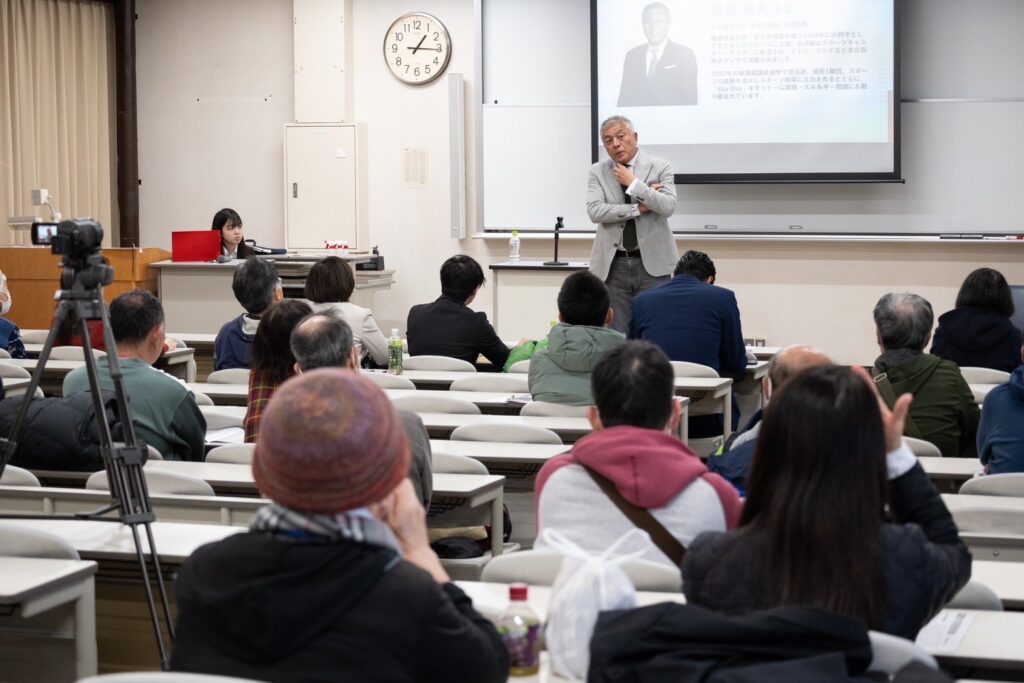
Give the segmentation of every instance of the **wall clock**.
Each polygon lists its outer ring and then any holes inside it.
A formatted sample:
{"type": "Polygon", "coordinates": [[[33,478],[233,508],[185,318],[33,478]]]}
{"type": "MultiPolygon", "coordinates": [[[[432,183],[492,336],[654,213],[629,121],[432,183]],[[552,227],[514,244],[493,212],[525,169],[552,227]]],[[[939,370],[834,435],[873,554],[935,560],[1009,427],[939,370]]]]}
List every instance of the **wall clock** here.
{"type": "Polygon", "coordinates": [[[403,14],[393,22],[386,33],[383,45],[383,52],[386,65],[393,75],[404,83],[415,85],[423,85],[437,79],[447,68],[451,54],[451,42],[449,34],[443,23],[434,16],[421,12],[403,14]]]}

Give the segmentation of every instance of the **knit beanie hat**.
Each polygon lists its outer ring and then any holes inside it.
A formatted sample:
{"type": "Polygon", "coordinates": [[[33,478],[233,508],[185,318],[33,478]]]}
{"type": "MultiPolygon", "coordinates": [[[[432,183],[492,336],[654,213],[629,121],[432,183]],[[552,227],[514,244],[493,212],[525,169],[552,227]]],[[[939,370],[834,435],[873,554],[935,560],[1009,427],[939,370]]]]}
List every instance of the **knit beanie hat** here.
{"type": "Polygon", "coordinates": [[[328,514],[359,508],[379,500],[398,486],[409,471],[410,457],[406,436],[389,400],[382,390],[357,372],[335,368],[325,368],[301,374],[283,383],[274,393],[264,413],[253,459],[253,476],[260,491],[280,505],[299,511],[328,514]]]}

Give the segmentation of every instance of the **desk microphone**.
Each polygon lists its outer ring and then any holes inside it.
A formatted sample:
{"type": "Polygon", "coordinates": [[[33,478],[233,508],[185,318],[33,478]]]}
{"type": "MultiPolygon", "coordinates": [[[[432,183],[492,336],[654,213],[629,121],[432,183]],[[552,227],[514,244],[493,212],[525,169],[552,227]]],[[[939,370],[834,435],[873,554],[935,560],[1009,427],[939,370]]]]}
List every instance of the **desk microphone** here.
{"type": "Polygon", "coordinates": [[[560,216],[556,218],[556,223],[554,229],[554,258],[552,261],[544,262],[543,265],[548,266],[558,266],[567,265],[567,262],[560,261],[558,257],[559,239],[559,232],[563,227],[563,217],[560,216]]]}

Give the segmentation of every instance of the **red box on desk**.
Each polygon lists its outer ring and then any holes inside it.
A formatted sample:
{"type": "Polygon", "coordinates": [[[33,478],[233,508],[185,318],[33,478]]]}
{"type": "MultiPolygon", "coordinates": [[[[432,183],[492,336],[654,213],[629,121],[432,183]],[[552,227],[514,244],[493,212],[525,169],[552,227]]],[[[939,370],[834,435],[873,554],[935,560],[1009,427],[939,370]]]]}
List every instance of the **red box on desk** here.
{"type": "Polygon", "coordinates": [[[172,231],[172,261],[215,261],[220,254],[221,232],[216,230],[200,230],[196,231],[172,231]]]}

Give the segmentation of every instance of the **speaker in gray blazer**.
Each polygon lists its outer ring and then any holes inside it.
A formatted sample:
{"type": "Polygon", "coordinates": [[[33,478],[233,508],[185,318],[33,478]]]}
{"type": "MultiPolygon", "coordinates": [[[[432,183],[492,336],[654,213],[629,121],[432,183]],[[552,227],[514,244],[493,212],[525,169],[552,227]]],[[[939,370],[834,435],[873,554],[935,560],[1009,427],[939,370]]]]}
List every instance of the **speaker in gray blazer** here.
{"type": "MultiPolygon", "coordinates": [[[[638,244],[643,265],[648,274],[655,277],[670,275],[678,260],[678,252],[668,221],[676,206],[676,194],[673,171],[669,162],[646,154],[638,149],[634,162],[633,174],[641,182],[632,197],[632,203],[643,203],[650,211],[634,217],[638,244]],[[656,183],[662,185],[657,191],[649,186],[656,183]]],[[[615,162],[608,158],[592,165],[589,171],[587,201],[588,217],[597,225],[590,262],[590,270],[603,280],[607,279],[612,260],[622,241],[624,227],[631,214],[630,206],[625,203],[625,194],[614,173],[615,162]]]]}

